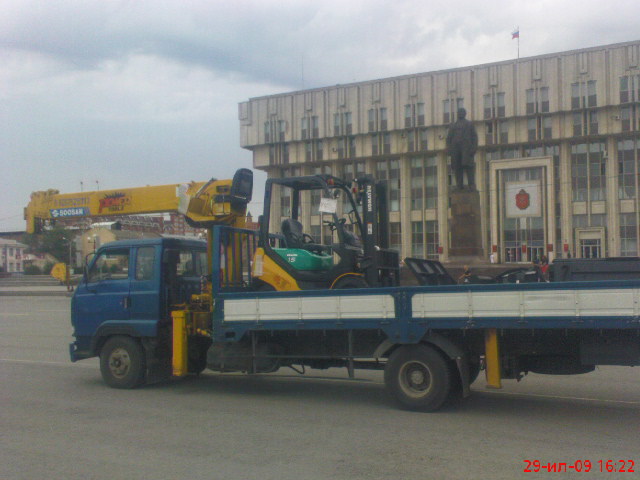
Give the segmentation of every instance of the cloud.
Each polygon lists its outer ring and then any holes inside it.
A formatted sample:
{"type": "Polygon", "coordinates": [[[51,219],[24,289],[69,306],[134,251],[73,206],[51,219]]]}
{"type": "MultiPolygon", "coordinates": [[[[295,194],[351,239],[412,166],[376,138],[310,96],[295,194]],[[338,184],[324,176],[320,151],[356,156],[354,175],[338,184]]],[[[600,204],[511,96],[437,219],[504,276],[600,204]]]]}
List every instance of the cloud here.
{"type": "Polygon", "coordinates": [[[614,10],[609,3],[592,0],[475,2],[462,0],[322,0],[213,0],[55,0],[49,1],[5,0],[0,18],[0,119],[0,153],[8,180],[0,195],[0,218],[12,217],[12,223],[0,222],[0,230],[21,228],[20,213],[32,190],[55,188],[68,192],[78,190],[80,180],[92,182],[99,179],[103,188],[176,182],[230,174],[239,166],[250,167],[251,153],[239,148],[237,104],[252,97],[301,89],[493,62],[515,58],[517,42],[510,40],[510,31],[519,25],[521,57],[637,39],[637,20],[640,16],[640,1],[620,0],[614,10]]]}

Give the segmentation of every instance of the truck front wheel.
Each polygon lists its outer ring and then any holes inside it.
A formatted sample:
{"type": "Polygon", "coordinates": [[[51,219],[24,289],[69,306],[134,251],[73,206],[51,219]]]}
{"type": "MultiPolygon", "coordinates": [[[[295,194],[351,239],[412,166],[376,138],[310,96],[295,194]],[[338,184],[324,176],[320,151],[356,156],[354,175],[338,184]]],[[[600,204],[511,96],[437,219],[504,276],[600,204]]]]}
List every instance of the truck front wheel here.
{"type": "Polygon", "coordinates": [[[386,387],[400,404],[407,409],[427,411],[435,411],[445,403],[452,387],[452,372],[445,358],[434,348],[424,345],[402,346],[392,353],[385,368],[384,375],[386,387]]]}
{"type": "Polygon", "coordinates": [[[102,377],[106,384],[113,388],[130,389],[140,386],[144,381],[146,371],[144,350],[142,346],[135,339],[125,336],[114,336],[107,341],[101,350],[100,357],[100,366],[102,377]]]}

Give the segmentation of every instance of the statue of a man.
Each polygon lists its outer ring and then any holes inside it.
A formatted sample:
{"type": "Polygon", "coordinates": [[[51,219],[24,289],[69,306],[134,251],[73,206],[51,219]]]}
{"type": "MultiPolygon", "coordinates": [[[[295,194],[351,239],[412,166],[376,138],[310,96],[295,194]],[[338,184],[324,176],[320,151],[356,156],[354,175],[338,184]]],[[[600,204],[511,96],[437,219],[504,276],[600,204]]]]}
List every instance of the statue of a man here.
{"type": "Polygon", "coordinates": [[[450,127],[446,139],[447,151],[452,160],[452,167],[455,173],[457,188],[463,190],[463,175],[466,170],[467,175],[469,190],[475,189],[475,171],[474,156],[476,152],[478,144],[478,140],[477,133],[472,123],[466,119],[466,111],[463,107],[458,110],[457,121],[450,127]]]}

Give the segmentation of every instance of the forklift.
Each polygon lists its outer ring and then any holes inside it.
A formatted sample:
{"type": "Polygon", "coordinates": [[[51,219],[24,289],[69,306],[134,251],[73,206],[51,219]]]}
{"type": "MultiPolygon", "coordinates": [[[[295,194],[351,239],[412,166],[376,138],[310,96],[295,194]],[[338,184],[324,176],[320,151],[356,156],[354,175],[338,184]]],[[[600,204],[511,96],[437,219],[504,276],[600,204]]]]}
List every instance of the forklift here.
{"type": "Polygon", "coordinates": [[[329,175],[323,175],[267,179],[265,186],[264,211],[259,220],[259,237],[253,263],[252,281],[256,290],[278,290],[338,289],[395,286],[399,285],[399,253],[388,248],[388,218],[385,185],[376,181],[369,175],[357,178],[351,183],[329,175]],[[318,210],[321,215],[329,215],[331,220],[322,222],[331,229],[335,243],[324,245],[304,230],[299,218],[302,192],[320,191],[318,210]],[[272,206],[276,186],[289,190],[292,199],[290,216],[281,220],[279,232],[270,231],[272,206]],[[347,214],[340,218],[339,213],[347,214]]]}

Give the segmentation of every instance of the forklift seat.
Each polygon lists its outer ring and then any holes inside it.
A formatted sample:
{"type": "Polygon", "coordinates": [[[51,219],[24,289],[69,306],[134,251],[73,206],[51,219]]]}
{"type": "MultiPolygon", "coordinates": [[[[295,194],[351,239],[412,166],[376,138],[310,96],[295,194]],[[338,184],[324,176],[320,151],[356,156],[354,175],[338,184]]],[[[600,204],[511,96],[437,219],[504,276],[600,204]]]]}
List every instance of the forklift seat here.
{"type": "Polygon", "coordinates": [[[300,249],[304,248],[304,242],[303,229],[302,224],[298,221],[292,218],[289,218],[282,221],[281,227],[281,231],[285,238],[287,248],[293,248],[300,249]]]}

